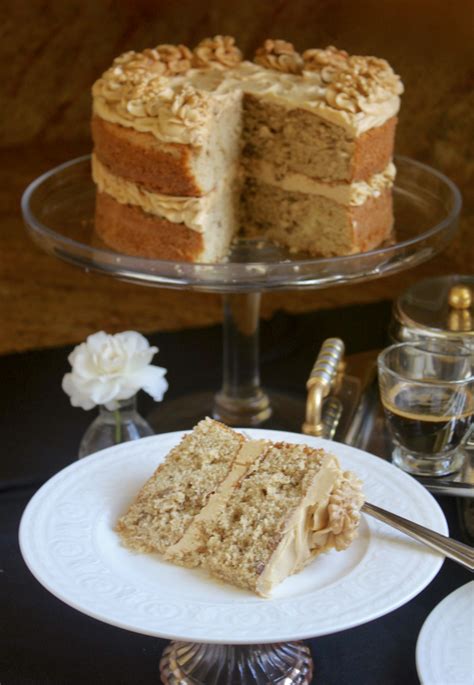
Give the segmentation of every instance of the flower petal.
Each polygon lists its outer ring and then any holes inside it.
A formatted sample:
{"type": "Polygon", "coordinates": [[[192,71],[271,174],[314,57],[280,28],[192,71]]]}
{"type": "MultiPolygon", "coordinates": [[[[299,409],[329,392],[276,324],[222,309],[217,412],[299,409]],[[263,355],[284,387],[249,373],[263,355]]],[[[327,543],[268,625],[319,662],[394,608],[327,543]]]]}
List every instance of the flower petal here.
{"type": "Polygon", "coordinates": [[[95,383],[91,383],[88,389],[91,398],[96,404],[101,405],[116,398],[120,389],[120,382],[116,379],[111,379],[104,382],[95,383]]]}
{"type": "Polygon", "coordinates": [[[84,393],[76,383],[73,374],[69,373],[64,375],[62,382],[62,388],[70,397],[71,406],[77,406],[87,410],[91,409],[95,406],[95,402],[91,400],[87,393],[84,393]]]}
{"type": "Polygon", "coordinates": [[[168,388],[168,383],[164,377],[167,371],[166,369],[161,367],[150,365],[141,371],[136,373],[134,377],[141,388],[156,401],[161,401],[168,388]]]}

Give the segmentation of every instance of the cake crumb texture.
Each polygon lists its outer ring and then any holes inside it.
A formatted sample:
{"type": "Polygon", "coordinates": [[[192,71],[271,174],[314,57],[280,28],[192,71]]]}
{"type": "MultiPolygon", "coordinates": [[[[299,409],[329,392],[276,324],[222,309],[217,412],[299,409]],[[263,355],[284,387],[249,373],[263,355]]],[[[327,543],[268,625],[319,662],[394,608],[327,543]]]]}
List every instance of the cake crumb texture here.
{"type": "Polygon", "coordinates": [[[238,433],[211,419],[204,419],[191,432],[183,437],[179,445],[173,449],[140,491],[128,510],[118,521],[116,529],[125,545],[133,550],[141,552],[164,552],[166,548],[179,540],[194,517],[203,507],[212,493],[226,476],[230,466],[245,438],[238,433]]]}

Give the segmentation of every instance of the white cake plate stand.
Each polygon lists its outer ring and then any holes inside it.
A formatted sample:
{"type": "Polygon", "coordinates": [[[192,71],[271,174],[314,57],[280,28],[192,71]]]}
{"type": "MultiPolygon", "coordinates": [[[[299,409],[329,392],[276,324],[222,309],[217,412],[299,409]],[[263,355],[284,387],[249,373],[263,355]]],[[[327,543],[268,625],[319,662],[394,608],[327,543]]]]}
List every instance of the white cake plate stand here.
{"type": "MultiPolygon", "coordinates": [[[[302,640],[345,630],[378,618],[408,602],[429,584],[441,566],[444,559],[427,547],[363,514],[358,537],[345,552],[331,552],[321,556],[299,573],[283,581],[268,600],[211,579],[205,572],[170,565],[157,555],[132,553],[122,546],[113,526],[143,484],[183,434],[178,431],[117,445],[75,462],[57,474],[36,492],[24,512],[20,527],[20,546],[24,560],[37,580],[56,597],[78,610],[101,621],[139,633],[173,640],[164,653],[160,664],[162,681],[170,685],[304,685],[311,682],[313,666],[310,651],[302,640]]],[[[330,450],[337,456],[343,468],[352,470],[363,480],[366,499],[446,535],[447,522],[437,502],[417,481],[384,460],[347,445],[298,434],[246,428],[252,438],[308,444],[330,450]]]]}
{"type": "Polygon", "coordinates": [[[393,241],[375,250],[345,257],[318,259],[292,254],[265,242],[242,240],[236,243],[228,262],[215,264],[198,264],[133,257],[115,252],[103,245],[94,234],[95,187],[91,179],[90,157],[83,157],[66,163],[41,176],[28,187],[22,198],[22,209],[26,225],[33,239],[47,252],[78,266],[130,282],[151,286],[219,293],[223,296],[223,376],[221,390],[214,395],[203,393],[164,403],[152,424],[157,431],[187,428],[209,413],[231,426],[263,426],[299,430],[304,416],[304,402],[282,394],[270,396],[261,388],[259,364],[259,323],[261,294],[266,291],[318,289],[351,282],[358,282],[393,274],[426,261],[442,250],[454,236],[461,205],[460,192],[448,178],[428,166],[404,157],[396,158],[397,176],[394,192],[394,208],[395,224],[393,241]]]}

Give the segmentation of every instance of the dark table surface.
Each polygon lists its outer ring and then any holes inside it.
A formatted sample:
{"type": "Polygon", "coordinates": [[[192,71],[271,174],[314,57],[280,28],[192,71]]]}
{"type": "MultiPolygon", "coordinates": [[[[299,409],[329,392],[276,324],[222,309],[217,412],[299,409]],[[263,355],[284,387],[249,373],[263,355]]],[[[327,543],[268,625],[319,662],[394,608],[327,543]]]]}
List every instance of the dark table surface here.
{"type": "MultiPolygon", "coordinates": [[[[67,356],[72,348],[62,348],[0,357],[2,456],[0,460],[0,623],[3,629],[0,644],[0,685],[46,684],[159,683],[158,663],[166,641],[129,632],[92,619],[69,607],[47,592],[30,573],[23,562],[18,545],[18,528],[22,512],[37,488],[52,475],[75,460],[79,442],[95,413],[72,408],[61,388],[62,375],[68,370],[67,356]]],[[[362,626],[309,641],[315,664],[314,682],[325,685],[412,685],[419,683],[415,662],[416,642],[421,626],[433,608],[451,592],[472,579],[469,572],[447,559],[437,576],[418,596],[396,611],[362,626]]],[[[386,333],[390,315],[390,303],[384,303],[295,316],[280,314],[261,326],[261,375],[264,386],[304,397],[305,383],[319,347],[326,337],[339,336],[345,341],[348,355],[383,347],[387,342],[386,333]]],[[[161,349],[154,362],[167,368],[170,387],[165,403],[194,390],[217,390],[221,377],[221,331],[219,327],[164,334],[146,336],[161,349]]],[[[446,497],[437,499],[447,517],[451,536],[462,540],[455,499],[446,497]]],[[[139,397],[139,410],[146,416],[153,405],[142,392],[139,397]]]]}

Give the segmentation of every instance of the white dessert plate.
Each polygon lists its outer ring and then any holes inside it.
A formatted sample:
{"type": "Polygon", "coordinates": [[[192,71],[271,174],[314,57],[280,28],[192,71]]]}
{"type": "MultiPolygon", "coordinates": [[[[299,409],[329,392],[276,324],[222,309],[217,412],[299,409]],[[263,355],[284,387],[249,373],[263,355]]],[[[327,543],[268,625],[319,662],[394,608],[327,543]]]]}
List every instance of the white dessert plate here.
{"type": "Polygon", "coordinates": [[[423,685],[472,685],[474,678],[474,580],[452,592],[435,607],[426,620],[423,625],[418,638],[416,652],[416,664],[419,677],[423,685]]]}
{"type": "MultiPolygon", "coordinates": [[[[25,509],[20,526],[20,546],[25,562],[38,581],[55,596],[84,613],[107,623],[144,634],[188,641],[235,644],[279,642],[325,635],[365,623],[400,607],[427,586],[442,565],[443,557],[391,528],[363,515],[358,539],[344,552],[333,551],[318,558],[301,572],[287,579],[275,589],[272,599],[264,599],[212,579],[202,571],[181,568],[163,561],[158,555],[133,553],[124,548],[113,529],[116,521],[141,486],[184,433],[174,432],[155,436],[109,448],[72,464],[51,478],[33,497],[25,509]]],[[[432,496],[410,476],[379,458],[343,444],[298,434],[258,429],[244,429],[252,437],[308,444],[326,448],[337,455],[344,469],[351,469],[364,481],[367,500],[445,534],[447,526],[443,513],[432,496]]]]}

